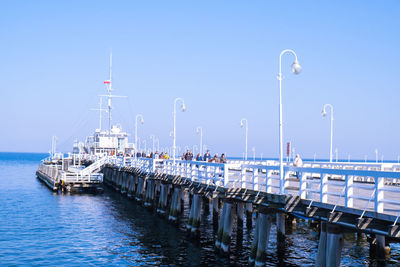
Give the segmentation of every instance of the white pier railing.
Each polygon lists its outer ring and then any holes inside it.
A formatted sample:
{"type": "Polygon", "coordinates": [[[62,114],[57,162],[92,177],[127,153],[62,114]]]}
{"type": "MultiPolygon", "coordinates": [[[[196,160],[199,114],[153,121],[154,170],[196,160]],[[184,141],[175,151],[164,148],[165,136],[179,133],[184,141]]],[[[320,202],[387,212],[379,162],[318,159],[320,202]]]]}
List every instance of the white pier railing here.
{"type": "Polygon", "coordinates": [[[241,163],[231,161],[227,164],[176,160],[175,166],[172,160],[163,160],[146,158],[128,159],[121,157],[114,157],[109,162],[121,166],[131,166],[139,168],[142,172],[153,173],[161,173],[180,176],[192,181],[232,188],[244,188],[276,194],[280,194],[282,185],[284,194],[299,196],[304,199],[314,202],[326,203],[334,205],[357,209],[364,211],[373,211],[397,216],[400,212],[400,173],[398,165],[394,164],[389,168],[384,168],[382,164],[313,163],[307,164],[303,167],[284,166],[284,181],[280,184],[279,165],[267,162],[260,164],[249,164],[249,161],[241,163]]]}

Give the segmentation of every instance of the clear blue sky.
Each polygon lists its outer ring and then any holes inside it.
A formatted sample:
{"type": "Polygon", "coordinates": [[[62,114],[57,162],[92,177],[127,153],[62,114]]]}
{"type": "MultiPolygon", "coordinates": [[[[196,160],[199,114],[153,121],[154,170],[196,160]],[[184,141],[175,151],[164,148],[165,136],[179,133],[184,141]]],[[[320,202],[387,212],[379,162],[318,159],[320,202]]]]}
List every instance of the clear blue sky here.
{"type": "Polygon", "coordinates": [[[128,132],[133,133],[135,113],[143,113],[146,123],[138,130],[142,138],[154,134],[160,137],[161,146],[171,145],[172,115],[174,97],[184,97],[188,112],[179,112],[177,120],[178,146],[198,144],[199,137],[195,133],[196,125],[204,128],[204,142],[215,152],[227,152],[229,156],[241,156],[244,149],[244,131],[239,124],[241,118],[246,117],[249,122],[249,156],[254,145],[257,156],[278,157],[278,120],[279,90],[277,77],[279,53],[286,48],[295,50],[303,67],[301,75],[292,75],[289,70],[293,59],[289,54],[283,58],[283,80],[284,141],[291,141],[303,157],[329,157],[329,117],[321,117],[322,104],[331,103],[334,107],[334,148],[338,148],[340,157],[375,159],[375,147],[388,159],[396,159],[400,152],[400,104],[399,66],[400,62],[400,1],[394,1],[296,1],[2,1],[0,21],[1,132],[0,151],[29,151],[46,152],[50,149],[51,135],[58,136],[60,150],[70,151],[74,137],[82,139],[98,126],[98,113],[88,109],[97,107],[98,95],[105,92],[103,82],[108,76],[109,53],[112,48],[115,93],[129,97],[115,102],[114,122],[120,122],[128,132]]]}

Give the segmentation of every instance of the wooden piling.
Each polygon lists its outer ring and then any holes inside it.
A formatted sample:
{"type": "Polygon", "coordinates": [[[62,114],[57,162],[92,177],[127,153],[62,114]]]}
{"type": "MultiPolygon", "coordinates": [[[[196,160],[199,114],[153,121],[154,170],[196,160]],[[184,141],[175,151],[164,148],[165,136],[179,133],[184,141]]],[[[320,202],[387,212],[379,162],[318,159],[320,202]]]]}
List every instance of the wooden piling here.
{"type": "Polygon", "coordinates": [[[192,205],[194,206],[192,221],[191,233],[192,237],[198,238],[200,235],[200,230],[201,212],[202,200],[201,196],[198,195],[200,194],[194,194],[192,205]]]}
{"type": "Polygon", "coordinates": [[[204,195],[202,198],[202,205],[204,209],[204,216],[206,216],[210,214],[210,198],[208,196],[204,195]]]}
{"type": "Polygon", "coordinates": [[[123,172],[122,170],[118,170],[117,174],[116,187],[116,191],[121,191],[122,181],[123,172]]]}
{"type": "Polygon", "coordinates": [[[236,203],[237,222],[237,225],[238,229],[243,229],[244,213],[244,203],[240,201],[236,203]]]}
{"type": "Polygon", "coordinates": [[[230,250],[231,237],[232,233],[233,225],[233,216],[232,209],[233,203],[226,201],[225,200],[224,206],[226,206],[226,210],[224,215],[223,226],[223,231],[221,243],[221,249],[224,254],[228,254],[230,250]]]}
{"type": "Polygon", "coordinates": [[[162,182],[160,190],[160,194],[157,211],[158,214],[163,215],[166,213],[167,204],[168,190],[168,185],[163,183],[162,182]]]}
{"type": "Polygon", "coordinates": [[[326,222],[321,222],[320,225],[320,235],[319,240],[318,251],[316,261],[316,267],[325,267],[326,265],[326,254],[327,250],[326,246],[327,240],[326,226],[326,222]]]}
{"type": "Polygon", "coordinates": [[[372,245],[372,249],[375,249],[374,253],[376,258],[378,262],[384,262],[390,255],[390,247],[388,243],[386,243],[385,236],[381,235],[375,235],[375,237],[373,241],[370,243],[374,243],[376,244],[372,245]]]}
{"type": "Polygon", "coordinates": [[[130,198],[132,198],[135,192],[135,188],[136,186],[135,182],[135,178],[131,173],[129,176],[129,183],[127,195],[130,198]]]}
{"type": "Polygon", "coordinates": [[[267,254],[268,241],[269,241],[271,225],[272,225],[272,216],[271,212],[268,208],[264,207],[258,207],[258,213],[256,221],[256,226],[254,232],[254,236],[251,247],[250,252],[249,261],[249,265],[264,266],[267,254]]]}
{"type": "Polygon", "coordinates": [[[340,226],[335,224],[328,223],[327,226],[327,235],[326,250],[327,248],[326,255],[326,266],[329,267],[335,267],[340,266],[341,256],[342,249],[344,244],[344,240],[342,230],[340,226]]]}
{"type": "Polygon", "coordinates": [[[246,207],[245,205],[246,212],[245,210],[246,214],[246,225],[247,229],[251,229],[252,228],[252,224],[253,208],[253,204],[251,203],[246,202],[246,207]]]}
{"type": "Polygon", "coordinates": [[[285,239],[285,223],[286,225],[285,218],[285,213],[282,213],[280,212],[276,214],[276,220],[277,234],[277,238],[278,242],[284,241],[285,239]]]}
{"type": "Polygon", "coordinates": [[[170,207],[170,211],[168,219],[173,222],[177,222],[178,218],[179,213],[180,215],[181,209],[181,191],[179,187],[177,185],[174,189],[174,192],[172,198],[170,207]]]}
{"type": "MultiPolygon", "coordinates": [[[[227,210],[225,205],[223,203],[222,209],[219,215],[219,219],[218,226],[217,236],[215,244],[217,250],[219,250],[221,247],[222,239],[223,235],[224,221],[226,210],[227,210]]],[[[217,202],[218,204],[218,199],[217,202]]]]}
{"type": "Polygon", "coordinates": [[[260,212],[258,218],[260,226],[259,225],[258,237],[257,250],[255,262],[255,266],[264,266],[265,264],[267,253],[266,251],[267,249],[270,233],[271,223],[272,225],[272,219],[271,215],[263,212],[260,212]]]}
{"type": "Polygon", "coordinates": [[[128,181],[127,172],[123,171],[122,174],[121,190],[121,194],[125,194],[127,193],[128,181]]]}
{"type": "Polygon", "coordinates": [[[154,180],[152,179],[147,179],[146,184],[146,191],[144,205],[146,207],[152,207],[154,198],[154,180]]]}
{"type": "Polygon", "coordinates": [[[142,195],[144,184],[144,178],[140,177],[139,176],[138,181],[136,193],[136,198],[134,198],[138,201],[141,201],[142,199],[143,193],[142,195]]]}
{"type": "Polygon", "coordinates": [[[255,263],[255,259],[256,259],[258,243],[259,231],[260,224],[257,216],[256,222],[256,226],[254,232],[254,238],[253,238],[250,250],[249,263],[249,265],[253,265],[255,263]]]}

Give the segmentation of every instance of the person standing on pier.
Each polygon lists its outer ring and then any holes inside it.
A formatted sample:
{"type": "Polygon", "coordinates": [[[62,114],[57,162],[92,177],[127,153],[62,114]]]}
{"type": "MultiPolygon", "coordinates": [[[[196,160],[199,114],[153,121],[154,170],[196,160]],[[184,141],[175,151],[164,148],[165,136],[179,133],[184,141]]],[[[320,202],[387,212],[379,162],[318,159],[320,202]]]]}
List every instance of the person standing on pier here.
{"type": "Polygon", "coordinates": [[[200,153],[198,153],[196,157],[196,161],[202,161],[202,158],[200,153]]]}
{"type": "MultiPolygon", "coordinates": [[[[295,167],[301,167],[303,166],[303,162],[299,155],[300,154],[297,154],[294,160],[293,165],[295,167]]],[[[299,172],[296,172],[296,177],[299,178],[299,172]]]]}
{"type": "Polygon", "coordinates": [[[226,163],[227,161],[226,157],[224,153],[222,153],[220,160],[221,163],[226,163]]]}
{"type": "Polygon", "coordinates": [[[170,158],[168,152],[165,152],[164,159],[168,160],[170,158]]]}
{"type": "Polygon", "coordinates": [[[209,150],[207,150],[207,151],[204,155],[203,160],[207,162],[211,159],[211,156],[209,150]]]}
{"type": "Polygon", "coordinates": [[[301,167],[303,166],[303,162],[299,155],[300,154],[297,154],[294,160],[293,165],[295,167],[301,167]]]}

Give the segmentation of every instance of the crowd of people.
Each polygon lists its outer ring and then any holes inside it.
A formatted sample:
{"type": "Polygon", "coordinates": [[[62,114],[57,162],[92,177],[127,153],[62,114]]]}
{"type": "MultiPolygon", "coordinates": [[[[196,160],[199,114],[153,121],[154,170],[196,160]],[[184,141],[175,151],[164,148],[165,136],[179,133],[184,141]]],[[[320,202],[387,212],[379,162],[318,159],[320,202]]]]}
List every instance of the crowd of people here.
{"type": "MultiPolygon", "coordinates": [[[[199,153],[197,154],[195,158],[194,157],[193,152],[189,150],[185,151],[187,152],[184,152],[181,158],[182,160],[193,161],[193,160],[198,161],[202,161],[214,163],[226,163],[227,161],[226,157],[224,153],[222,153],[220,157],[219,157],[217,153],[212,157],[209,150],[207,150],[205,154],[203,156],[199,153]]],[[[154,152],[156,153],[151,152],[148,156],[145,152],[137,152],[136,155],[139,159],[141,157],[145,158],[164,159],[170,159],[170,155],[167,152],[163,153],[165,152],[158,153],[158,151],[154,152]]]]}
{"type": "Polygon", "coordinates": [[[142,157],[142,158],[146,158],[163,159],[170,159],[168,152],[163,153],[165,152],[158,153],[158,151],[154,152],[156,153],[151,152],[151,153],[147,155],[145,152],[137,152],[136,156],[139,158],[142,157]]]}
{"type": "MultiPolygon", "coordinates": [[[[212,158],[209,150],[207,150],[205,154],[202,157],[200,153],[198,153],[195,159],[197,161],[202,161],[216,163],[226,163],[227,161],[226,157],[224,153],[219,158],[218,154],[215,154],[212,158]]],[[[192,161],[193,159],[193,153],[189,150],[187,150],[182,156],[182,160],[187,160],[192,161]]]]}

